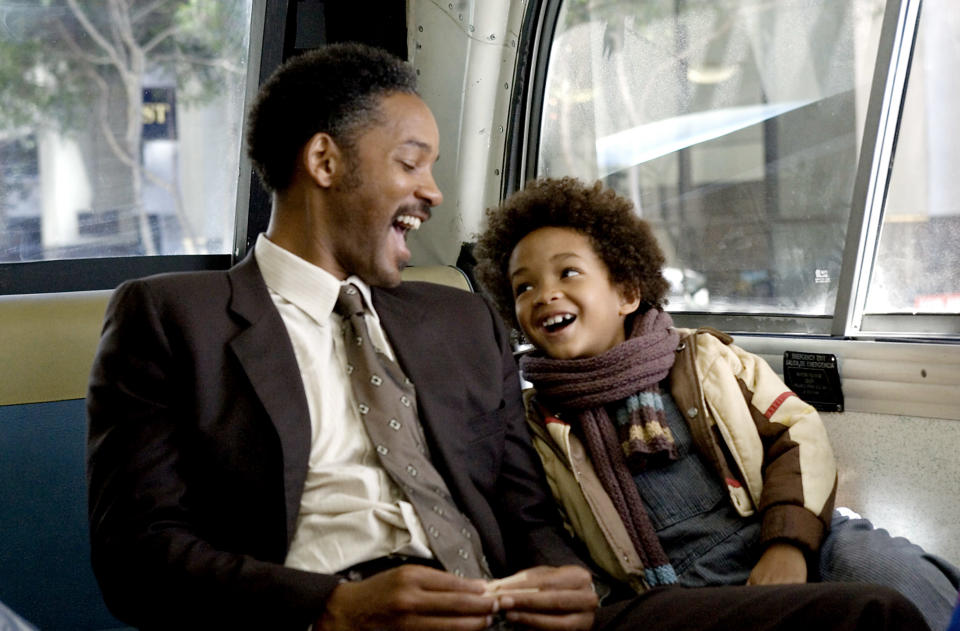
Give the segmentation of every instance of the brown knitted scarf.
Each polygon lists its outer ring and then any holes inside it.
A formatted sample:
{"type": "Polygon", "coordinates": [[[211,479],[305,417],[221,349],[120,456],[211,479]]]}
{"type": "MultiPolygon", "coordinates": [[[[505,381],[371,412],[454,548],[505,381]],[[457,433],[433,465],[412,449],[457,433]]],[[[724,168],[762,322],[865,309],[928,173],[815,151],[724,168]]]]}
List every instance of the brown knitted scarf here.
{"type": "Polygon", "coordinates": [[[568,360],[552,359],[534,354],[520,359],[523,376],[536,387],[538,401],[550,410],[574,412],[591,459],[599,479],[615,506],[644,565],[646,581],[650,586],[677,582],[674,570],[661,546],[644,507],[632,475],[664,460],[676,459],[676,450],[671,433],[666,425],[658,383],[667,376],[673,364],[679,339],[668,314],[656,308],[635,317],[633,330],[627,340],[599,356],[568,360]],[[616,414],[623,421],[617,429],[606,410],[610,404],[620,404],[616,414]]]}

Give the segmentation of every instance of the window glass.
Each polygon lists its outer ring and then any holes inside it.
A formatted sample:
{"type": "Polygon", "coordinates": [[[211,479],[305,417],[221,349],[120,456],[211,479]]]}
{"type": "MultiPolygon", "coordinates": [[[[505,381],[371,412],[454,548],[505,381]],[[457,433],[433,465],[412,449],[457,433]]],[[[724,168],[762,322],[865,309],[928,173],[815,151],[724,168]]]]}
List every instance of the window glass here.
{"type": "Polygon", "coordinates": [[[135,255],[228,253],[232,252],[241,131],[252,0],[156,0],[152,2],[85,0],[0,3],[0,180],[0,262],[135,255]]]}
{"type": "Polygon", "coordinates": [[[824,315],[833,314],[863,128],[885,3],[881,0],[633,0],[603,3],[569,0],[562,9],[550,56],[537,169],[539,175],[600,179],[634,201],[637,211],[654,226],[668,259],[667,275],[673,286],[669,309],[824,315]]]}
{"type": "Polygon", "coordinates": [[[899,313],[960,313],[960,182],[956,165],[960,163],[960,72],[960,20],[954,0],[924,0],[892,169],[876,260],[867,297],[866,312],[874,314],[899,313]]]}

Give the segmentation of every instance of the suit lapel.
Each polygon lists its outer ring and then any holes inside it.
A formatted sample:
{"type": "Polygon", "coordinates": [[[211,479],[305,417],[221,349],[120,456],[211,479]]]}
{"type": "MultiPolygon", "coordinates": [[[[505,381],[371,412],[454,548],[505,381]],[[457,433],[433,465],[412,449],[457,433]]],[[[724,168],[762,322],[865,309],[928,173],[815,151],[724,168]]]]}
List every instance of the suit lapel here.
{"type": "Polygon", "coordinates": [[[402,287],[397,289],[385,290],[374,288],[373,299],[380,321],[404,373],[413,381],[416,388],[419,418],[430,443],[431,452],[441,473],[451,470],[448,465],[455,458],[452,448],[457,442],[457,420],[469,415],[468,410],[452,409],[445,402],[461,400],[455,395],[461,376],[458,371],[451,371],[447,361],[449,352],[444,349],[450,342],[444,338],[448,331],[437,329],[437,318],[424,318],[431,306],[419,300],[415,301],[404,295],[402,287]],[[432,326],[424,328],[424,320],[430,321],[432,326]]]}
{"type": "MultiPolygon", "coordinates": [[[[424,306],[414,301],[404,298],[393,291],[384,290],[373,287],[372,291],[374,304],[382,326],[393,349],[398,362],[406,375],[417,385],[419,376],[423,376],[424,362],[424,350],[421,336],[422,332],[416,325],[421,322],[424,306]]],[[[422,395],[418,391],[418,399],[422,395]]]]}
{"type": "Polygon", "coordinates": [[[283,455],[283,472],[286,513],[287,541],[291,542],[295,529],[307,470],[311,443],[309,413],[299,368],[284,324],[270,297],[254,258],[251,254],[229,272],[232,288],[230,309],[250,325],[231,341],[230,345],[278,433],[283,455]]]}

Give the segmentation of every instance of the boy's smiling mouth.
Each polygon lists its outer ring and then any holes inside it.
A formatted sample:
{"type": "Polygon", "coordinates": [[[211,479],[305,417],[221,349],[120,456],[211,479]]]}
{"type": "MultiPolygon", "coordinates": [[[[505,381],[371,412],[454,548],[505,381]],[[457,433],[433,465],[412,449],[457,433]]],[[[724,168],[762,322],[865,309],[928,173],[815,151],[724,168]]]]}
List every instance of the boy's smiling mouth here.
{"type": "Polygon", "coordinates": [[[549,333],[555,333],[569,326],[576,318],[576,316],[570,313],[558,313],[546,317],[540,322],[540,326],[549,333]]]}

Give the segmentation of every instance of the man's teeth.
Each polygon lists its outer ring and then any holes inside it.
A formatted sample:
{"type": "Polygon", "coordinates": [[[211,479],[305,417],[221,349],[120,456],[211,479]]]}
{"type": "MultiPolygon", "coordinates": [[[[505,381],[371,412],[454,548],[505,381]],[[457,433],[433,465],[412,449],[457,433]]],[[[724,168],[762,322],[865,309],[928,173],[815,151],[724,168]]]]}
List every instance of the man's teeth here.
{"type": "Polygon", "coordinates": [[[409,215],[401,215],[395,220],[395,224],[404,229],[413,231],[418,230],[422,222],[420,218],[409,215]]]}

